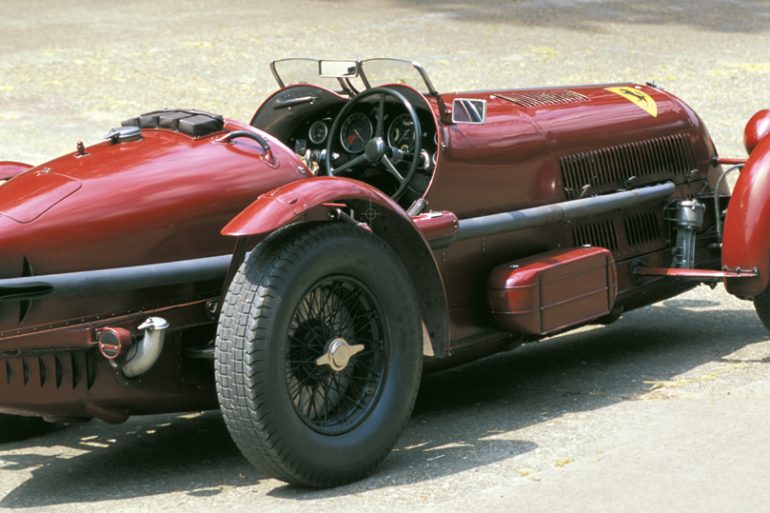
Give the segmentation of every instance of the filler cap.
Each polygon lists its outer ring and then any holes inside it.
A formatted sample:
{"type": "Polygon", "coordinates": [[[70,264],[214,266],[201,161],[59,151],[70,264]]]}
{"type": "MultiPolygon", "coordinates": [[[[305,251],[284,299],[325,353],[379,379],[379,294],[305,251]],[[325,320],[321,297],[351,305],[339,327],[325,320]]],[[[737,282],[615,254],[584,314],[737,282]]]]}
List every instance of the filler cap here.
{"type": "Polygon", "coordinates": [[[140,128],[135,126],[123,126],[111,129],[105,136],[105,139],[111,140],[113,144],[117,144],[127,142],[139,140],[142,138],[140,128]]]}

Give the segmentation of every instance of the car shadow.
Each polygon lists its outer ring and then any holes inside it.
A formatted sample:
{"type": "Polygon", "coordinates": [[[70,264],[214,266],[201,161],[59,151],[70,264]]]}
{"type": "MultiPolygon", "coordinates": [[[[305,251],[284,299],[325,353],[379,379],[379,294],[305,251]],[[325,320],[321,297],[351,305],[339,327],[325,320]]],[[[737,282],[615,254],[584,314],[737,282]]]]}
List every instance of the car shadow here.
{"type": "Polygon", "coordinates": [[[657,27],[676,26],[687,26],[714,32],[741,33],[767,31],[770,15],[770,6],[763,0],[746,0],[726,3],[720,0],[703,0],[696,2],[673,2],[662,0],[639,2],[618,2],[614,0],[597,0],[590,2],[571,0],[548,0],[517,2],[503,2],[488,0],[469,2],[461,0],[397,0],[398,3],[416,12],[422,11],[434,15],[442,15],[454,21],[464,21],[528,26],[561,27],[582,31],[601,32],[603,24],[619,24],[652,25],[657,27]]]}
{"type": "Polygon", "coordinates": [[[494,435],[507,434],[571,413],[599,409],[619,402],[637,400],[655,385],[710,362],[728,363],[729,355],[749,344],[766,340],[768,335],[753,310],[697,311],[688,308],[716,307],[719,303],[706,300],[677,299],[630,313],[612,326],[591,328],[523,346],[515,350],[427,376],[423,381],[412,419],[398,446],[383,469],[367,480],[331,490],[309,491],[287,485],[272,490],[269,495],[297,500],[310,500],[344,495],[438,478],[512,457],[537,448],[535,442],[514,436],[515,441],[496,440],[494,435]]]}
{"type": "Polygon", "coordinates": [[[0,508],[40,507],[49,505],[121,499],[186,490],[190,496],[213,495],[225,487],[253,484],[253,471],[231,441],[221,416],[217,411],[185,415],[168,415],[133,418],[123,425],[111,425],[98,421],[72,425],[51,436],[0,446],[0,470],[31,470],[32,476],[0,500],[0,508]],[[34,454],[6,452],[30,446],[43,449],[34,454]],[[55,448],[63,446],[70,449],[63,457],[55,448]],[[72,448],[80,453],[71,458],[72,448]]]}
{"type": "MultiPolygon", "coordinates": [[[[291,500],[315,500],[436,479],[514,457],[538,449],[538,444],[515,431],[570,413],[597,409],[637,398],[650,390],[649,381],[664,381],[709,362],[724,361],[745,345],[767,339],[767,334],[752,310],[689,310],[689,306],[709,306],[701,302],[669,302],[628,314],[612,326],[585,329],[524,346],[518,349],[424,377],[412,419],[394,451],[371,478],[330,490],[312,491],[277,483],[268,495],[291,500]]],[[[0,446],[0,470],[30,470],[32,475],[0,499],[0,508],[25,508],[156,495],[183,491],[196,498],[216,495],[231,487],[250,486],[264,479],[240,455],[229,436],[218,411],[199,414],[157,416],[131,419],[125,425],[111,426],[98,422],[77,425],[34,440],[35,451],[16,451],[30,446],[30,442],[0,446]],[[78,455],[59,456],[58,445],[76,449],[78,455]]]]}

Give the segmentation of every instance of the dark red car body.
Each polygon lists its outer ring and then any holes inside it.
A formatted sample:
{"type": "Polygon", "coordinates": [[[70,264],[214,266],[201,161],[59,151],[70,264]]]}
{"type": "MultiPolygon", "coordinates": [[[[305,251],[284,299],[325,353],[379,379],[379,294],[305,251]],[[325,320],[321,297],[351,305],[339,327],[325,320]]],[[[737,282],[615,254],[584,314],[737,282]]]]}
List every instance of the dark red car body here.
{"type": "MultiPolygon", "coordinates": [[[[770,190],[770,142],[767,113],[756,116],[747,128],[748,161],[735,160],[742,167],[732,199],[724,184],[722,163],[703,123],[694,111],[670,93],[652,85],[614,84],[560,88],[439,94],[396,83],[383,86],[400,94],[414,109],[423,133],[418,171],[398,199],[389,197],[395,187],[374,170],[348,176],[323,176],[324,159],[350,161],[356,154],[340,149],[346,119],[335,119],[356,93],[301,84],[282,87],[260,107],[249,125],[230,120],[200,136],[138,120],[141,137],[108,140],[34,167],[17,163],[0,163],[0,174],[9,179],[0,188],[0,412],[58,419],[96,417],[117,423],[132,415],[218,407],[212,356],[222,298],[247,252],[274,233],[300,223],[345,223],[371,233],[389,245],[405,265],[418,300],[424,340],[419,340],[427,369],[461,362],[590,322],[611,322],[627,311],[679,294],[702,282],[724,282],[730,292],[744,298],[763,297],[770,270],[770,190]],[[169,324],[164,351],[145,374],[128,377],[121,370],[122,361],[99,346],[108,331],[125,352],[143,336],[139,326],[149,316],[163,317],[169,324]],[[688,200],[698,202],[703,221],[684,229],[676,220],[688,200]],[[695,244],[691,265],[674,265],[681,234],[695,244]],[[330,139],[318,144],[304,139],[315,122],[332,124],[330,139]],[[458,109],[484,106],[479,118],[459,119],[458,109]]],[[[352,109],[378,123],[376,93],[352,109]]],[[[406,107],[388,97],[381,124],[393,123],[406,107]]],[[[381,154],[407,167],[409,162],[389,142],[381,154]]],[[[278,471],[279,476],[302,483],[324,485],[323,480],[293,479],[278,471]]],[[[411,125],[409,119],[391,130],[401,136],[411,125]]]]}

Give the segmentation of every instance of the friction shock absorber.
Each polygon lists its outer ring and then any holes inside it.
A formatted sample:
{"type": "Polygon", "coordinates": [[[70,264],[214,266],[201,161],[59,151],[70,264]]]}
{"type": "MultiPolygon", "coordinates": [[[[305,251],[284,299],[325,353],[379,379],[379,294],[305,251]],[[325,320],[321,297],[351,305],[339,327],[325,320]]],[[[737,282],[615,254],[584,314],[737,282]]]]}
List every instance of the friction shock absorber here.
{"type": "Polygon", "coordinates": [[[696,231],[702,227],[704,218],[705,208],[704,204],[695,199],[678,201],[671,205],[672,215],[669,220],[673,222],[676,233],[676,244],[672,252],[673,259],[672,267],[677,268],[693,268],[694,264],[696,237],[696,231]]]}

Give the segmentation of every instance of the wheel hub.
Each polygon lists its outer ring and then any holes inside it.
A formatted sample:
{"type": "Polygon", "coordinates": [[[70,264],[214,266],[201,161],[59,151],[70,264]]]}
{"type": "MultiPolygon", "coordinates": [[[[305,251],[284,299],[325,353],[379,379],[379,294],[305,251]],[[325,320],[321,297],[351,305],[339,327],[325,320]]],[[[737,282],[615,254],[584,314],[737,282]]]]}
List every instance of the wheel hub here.
{"type": "Polygon", "coordinates": [[[368,162],[374,164],[379,162],[386,153],[387,148],[384,140],[380,137],[376,137],[367,142],[365,149],[365,155],[368,162]]]}
{"type": "Polygon", "coordinates": [[[315,361],[317,366],[327,366],[336,372],[340,372],[346,369],[352,357],[365,349],[363,344],[350,345],[344,338],[338,337],[329,342],[325,353],[315,361]]]}

